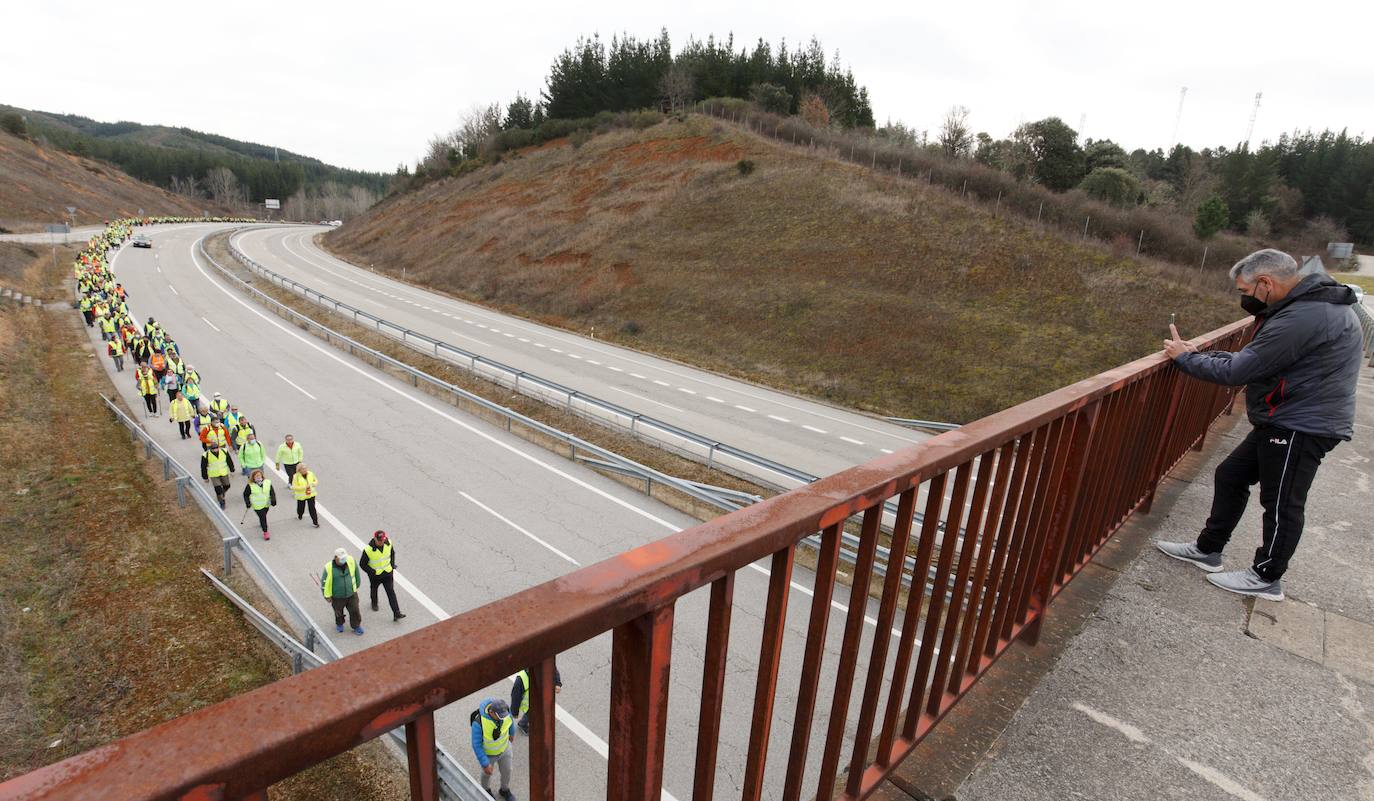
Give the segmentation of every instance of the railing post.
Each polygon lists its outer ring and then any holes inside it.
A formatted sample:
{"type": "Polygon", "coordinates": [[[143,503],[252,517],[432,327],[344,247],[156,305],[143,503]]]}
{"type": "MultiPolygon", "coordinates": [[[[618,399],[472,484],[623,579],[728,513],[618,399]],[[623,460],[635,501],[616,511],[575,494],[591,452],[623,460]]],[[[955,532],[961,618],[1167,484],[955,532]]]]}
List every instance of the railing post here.
{"type": "Polygon", "coordinates": [[[1183,393],[1183,383],[1187,378],[1175,367],[1166,367],[1170,372],[1171,395],[1167,413],[1156,449],[1155,457],[1152,461],[1150,477],[1150,490],[1139,510],[1143,514],[1150,513],[1160,478],[1160,473],[1167,445],[1171,436],[1174,422],[1177,416],[1178,406],[1183,393]]]}
{"type": "Polygon", "coordinates": [[[426,711],[414,720],[405,724],[405,734],[410,781],[410,801],[439,801],[437,747],[435,737],[435,725],[432,711],[426,711]]]}
{"type": "Polygon", "coordinates": [[[555,801],[555,717],[554,682],[555,668],[554,659],[550,658],[543,661],[530,671],[531,687],[527,689],[532,695],[530,701],[531,715],[529,739],[530,796],[537,801],[555,801]]]}
{"type": "Polygon", "coordinates": [[[186,499],[185,495],[187,483],[190,481],[189,477],[176,479],[177,498],[178,506],[184,508],[186,504],[186,499]]]}
{"type": "Polygon", "coordinates": [[[673,606],[669,603],[615,628],[612,642],[607,801],[660,801],[663,776],[673,618],[673,606]]]}
{"type": "Polygon", "coordinates": [[[1101,402],[1096,400],[1091,406],[1076,412],[1070,447],[1062,481],[1056,497],[1048,501],[1053,504],[1048,541],[1042,551],[1036,574],[1032,603],[1039,606],[1038,612],[1026,628],[1022,638],[1031,646],[1037,643],[1045,613],[1060,577],[1058,573],[1064,549],[1071,538],[1070,534],[1078,517],[1079,498],[1087,463],[1087,456],[1092,451],[1101,402]]]}
{"type": "Polygon", "coordinates": [[[222,540],[223,548],[223,575],[227,577],[231,574],[232,556],[231,552],[236,540],[232,538],[225,538],[222,540]]]}

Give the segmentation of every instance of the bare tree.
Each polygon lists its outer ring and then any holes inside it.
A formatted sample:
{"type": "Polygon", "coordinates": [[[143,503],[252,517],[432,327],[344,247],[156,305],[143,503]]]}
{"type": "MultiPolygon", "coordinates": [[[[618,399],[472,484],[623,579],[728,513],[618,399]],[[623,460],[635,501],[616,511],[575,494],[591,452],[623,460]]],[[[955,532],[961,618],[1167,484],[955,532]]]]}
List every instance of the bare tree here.
{"type": "Polygon", "coordinates": [[[941,124],[938,142],[945,155],[952,158],[967,158],[971,155],[974,138],[968,124],[969,109],[964,106],[956,105],[949,108],[941,124]]]}
{"type": "Polygon", "coordinates": [[[661,78],[659,84],[659,90],[663,98],[667,102],[670,112],[676,112],[685,109],[694,96],[695,88],[694,78],[690,70],[686,65],[678,63],[670,67],[661,78]]]}
{"type": "Polygon", "coordinates": [[[237,179],[236,175],[226,167],[218,167],[209,171],[206,175],[204,181],[205,190],[214,201],[226,206],[234,206],[244,202],[244,192],[237,179]]]}
{"type": "Polygon", "coordinates": [[[171,184],[171,191],[176,194],[191,197],[199,197],[200,193],[197,180],[192,176],[183,177],[172,176],[170,180],[171,184]]]}
{"type": "Polygon", "coordinates": [[[493,103],[486,106],[474,106],[461,118],[459,126],[449,136],[450,142],[465,159],[476,158],[483,154],[490,139],[502,130],[503,111],[499,103],[493,103]]]}

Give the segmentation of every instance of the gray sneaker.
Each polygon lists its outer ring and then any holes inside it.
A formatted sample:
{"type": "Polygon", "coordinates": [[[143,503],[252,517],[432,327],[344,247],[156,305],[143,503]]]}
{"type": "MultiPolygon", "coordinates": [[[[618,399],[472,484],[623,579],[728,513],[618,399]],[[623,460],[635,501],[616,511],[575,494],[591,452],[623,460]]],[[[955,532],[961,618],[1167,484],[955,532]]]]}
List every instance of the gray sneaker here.
{"type": "Polygon", "coordinates": [[[1191,563],[1203,570],[1212,574],[1223,570],[1222,553],[1206,554],[1200,551],[1194,542],[1156,542],[1157,548],[1166,555],[1179,560],[1191,563]]]}
{"type": "Polygon", "coordinates": [[[1225,572],[1207,576],[1208,581],[1221,589],[1238,594],[1252,596],[1265,600],[1278,602],[1285,599],[1280,580],[1267,581],[1262,578],[1251,568],[1242,570],[1225,572]]]}

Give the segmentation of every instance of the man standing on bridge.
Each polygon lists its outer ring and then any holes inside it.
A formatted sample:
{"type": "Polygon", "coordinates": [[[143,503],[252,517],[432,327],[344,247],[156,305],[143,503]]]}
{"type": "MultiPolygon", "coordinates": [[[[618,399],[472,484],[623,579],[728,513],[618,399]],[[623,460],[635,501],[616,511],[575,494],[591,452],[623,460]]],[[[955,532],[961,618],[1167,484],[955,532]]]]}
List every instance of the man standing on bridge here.
{"type": "Polygon", "coordinates": [[[1210,574],[1207,580],[1224,590],[1274,601],[1284,600],[1281,581],[1302,534],[1306,497],[1323,457],[1341,441],[1352,439],[1356,389],[1362,351],[1361,325],[1353,308],[1354,292],[1322,272],[1303,275],[1292,256],[1267,248],[1251,254],[1230,269],[1244,310],[1256,316],[1258,329],[1252,341],[1239,352],[1199,352],[1172,329],[1173,338],[1165,341],[1165,351],[1183,373],[1195,378],[1227,386],[1246,386],[1247,415],[1254,428],[1234,451],[1216,467],[1212,511],[1196,542],[1156,544],[1167,556],[1193,563],[1210,574]],[[1263,537],[1250,568],[1222,573],[1222,552],[1244,512],[1252,485],[1259,483],[1263,537]]]}

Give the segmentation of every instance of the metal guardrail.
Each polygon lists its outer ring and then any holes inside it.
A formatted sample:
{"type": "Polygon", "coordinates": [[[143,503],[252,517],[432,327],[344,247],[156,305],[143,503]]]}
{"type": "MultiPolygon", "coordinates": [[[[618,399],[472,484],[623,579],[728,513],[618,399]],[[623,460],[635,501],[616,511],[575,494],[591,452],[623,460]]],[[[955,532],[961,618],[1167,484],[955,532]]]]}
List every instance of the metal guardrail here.
{"type": "MultiPolygon", "coordinates": [[[[442,359],[486,379],[536,399],[604,423],[609,422],[632,435],[652,439],[693,458],[704,458],[708,467],[717,467],[717,456],[728,456],[742,463],[804,484],[814,482],[818,477],[768,458],[697,433],[614,402],[578,390],[400,325],[333,298],[263,266],[239,250],[231,240],[228,248],[233,257],[254,272],[320,306],[360,324],[365,320],[378,332],[391,337],[419,352],[442,359]],[[679,442],[695,446],[698,450],[682,447],[679,442]]],[[[773,490],[786,491],[789,487],[765,481],[773,490]]],[[[756,474],[748,474],[750,480],[761,480],[756,474]]]]}
{"type": "MultiPolygon", "coordinates": [[[[705,447],[707,467],[717,467],[715,456],[720,453],[788,477],[803,484],[814,483],[819,477],[629,409],[568,387],[410,329],[333,298],[263,266],[237,249],[231,239],[227,246],[232,256],[250,270],[318,305],[357,322],[366,319],[375,329],[418,352],[444,359],[443,353],[457,354],[468,360],[467,369],[472,373],[547,403],[550,397],[529,390],[534,386],[545,387],[566,398],[564,403],[550,404],[580,414],[574,400],[612,413],[610,419],[625,418],[631,422],[621,429],[639,437],[647,428],[659,430],[705,447]],[[511,375],[510,384],[504,384],[498,376],[511,375]],[[478,364],[490,367],[494,373],[477,369],[478,364]],[[417,347],[416,342],[423,342],[427,347],[417,347]]],[[[356,341],[286,307],[254,289],[216,263],[200,243],[200,251],[220,272],[273,305],[282,309],[343,341],[356,341]]],[[[678,480],[712,494],[707,501],[723,511],[730,511],[758,500],[757,496],[733,492],[719,492],[705,485],[678,480]]],[[[642,472],[648,469],[620,456],[618,461],[604,459],[587,461],[608,472],[638,477],[650,484],[656,479],[642,472]]],[[[852,564],[857,555],[859,537],[844,530],[840,558],[852,564]]],[[[888,549],[879,545],[875,573],[885,577],[889,558],[888,549]]],[[[530,418],[484,400],[483,407],[524,421],[530,418]]],[[[406,364],[403,368],[435,385],[452,386],[406,364]]],[[[950,431],[958,425],[925,421],[909,421],[950,431]]],[[[910,557],[906,560],[903,581],[908,582],[916,563],[910,557]]],[[[586,418],[605,423],[607,416],[584,414],[586,418]]],[[[820,547],[820,538],[816,536],[807,539],[811,547],[820,547]]],[[[566,442],[574,437],[558,430],[556,437],[566,442]]],[[[888,504],[888,515],[896,515],[896,504],[888,504]]],[[[453,387],[466,398],[479,397],[453,387]]],[[[445,358],[450,363],[463,368],[464,363],[445,358]]],[[[364,345],[356,345],[372,354],[378,353],[364,345]]],[[[916,514],[915,523],[921,524],[921,513],[916,514]]],[[[679,451],[689,456],[699,456],[689,451],[679,451]]],[[[384,356],[390,363],[402,364],[384,356]]],[[[651,438],[664,445],[661,438],[651,438]]],[[[572,458],[579,460],[574,449],[572,458]]]]}
{"type": "Polygon", "coordinates": [[[918,429],[923,429],[943,432],[944,431],[950,431],[959,429],[961,424],[895,417],[883,417],[889,422],[906,427],[918,429]]]}
{"type": "MultiPolygon", "coordinates": [[[[201,710],[0,786],[0,801],[79,797],[264,799],[266,787],[405,724],[413,800],[431,801],[439,795],[434,745],[435,711],[532,665],[529,782],[536,801],[555,798],[555,656],[611,632],[607,801],[660,801],[665,766],[676,603],[690,593],[710,588],[705,638],[700,703],[683,725],[696,727],[694,798],[711,798],[723,731],[745,732],[739,713],[723,721],[723,709],[753,708],[746,742],[741,746],[743,798],[758,798],[764,792],[775,716],[792,717],[786,760],[771,766],[783,801],[867,798],[1018,639],[1035,642],[1052,601],[1133,513],[1149,510],[1159,483],[1230,406],[1235,390],[1188,379],[1160,352],[937,436],[922,447],[886,456],[632,550],[294,677],[201,710]],[[883,581],[876,630],[885,633],[901,618],[899,635],[864,638],[868,586],[886,500],[900,504],[892,547],[938,569],[936,586],[903,588],[893,572],[883,581]],[[795,692],[778,690],[796,545],[817,530],[822,538],[795,692]],[[759,642],[730,643],[736,575],[763,558],[772,562],[759,642]],[[854,514],[863,517],[861,543],[839,655],[826,656],[841,528],[854,514]],[[756,677],[741,690],[727,684],[732,646],[758,655],[756,677]],[[816,711],[828,709],[828,722],[817,736],[819,771],[808,770],[816,711]],[[917,530],[912,513],[919,488],[926,487],[924,523],[917,530]],[[322,715],[319,699],[336,697],[339,686],[350,690],[322,715]],[[938,536],[940,520],[952,531],[966,525],[964,538],[938,536]],[[822,667],[834,665],[822,691],[822,667]]],[[[1235,350],[1254,329],[1247,318],[1194,341],[1200,348],[1235,350]]],[[[601,794],[598,788],[578,788],[575,798],[601,794]]]]}
{"type": "Polygon", "coordinates": [[[726,511],[733,511],[742,505],[736,500],[707,491],[695,484],[636,462],[612,451],[536,420],[427,373],[334,330],[272,298],[249,284],[218,263],[205,249],[203,236],[196,245],[199,254],[234,285],[245,291],[280,315],[309,330],[323,334],[328,342],[337,341],[346,345],[352,355],[363,354],[380,364],[406,375],[417,388],[422,384],[475,405],[498,416],[506,422],[507,431],[516,423],[567,446],[573,458],[580,452],[594,456],[644,480],[670,487],[690,497],[726,511]]]}

